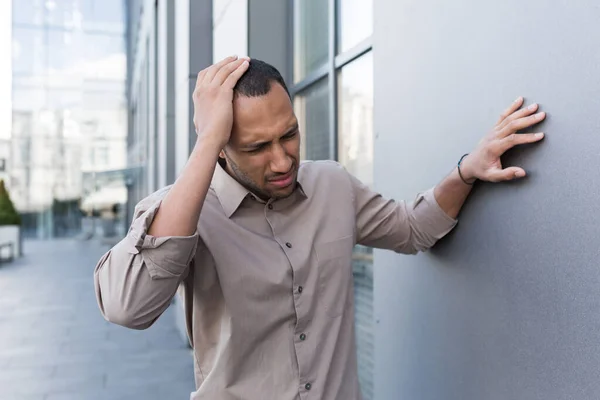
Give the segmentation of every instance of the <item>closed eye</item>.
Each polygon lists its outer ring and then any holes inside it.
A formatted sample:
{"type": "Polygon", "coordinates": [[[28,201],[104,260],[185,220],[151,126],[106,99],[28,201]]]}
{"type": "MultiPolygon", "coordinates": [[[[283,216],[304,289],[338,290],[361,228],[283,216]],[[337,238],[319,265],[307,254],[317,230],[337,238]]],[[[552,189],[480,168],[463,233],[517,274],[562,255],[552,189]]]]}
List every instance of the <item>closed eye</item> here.
{"type": "Polygon", "coordinates": [[[293,138],[298,134],[298,130],[288,133],[282,137],[280,138],[283,140],[288,140],[293,138]]]}
{"type": "Polygon", "coordinates": [[[252,150],[246,151],[249,153],[253,154],[258,153],[266,148],[266,145],[262,145],[257,147],[250,149],[252,150]]]}

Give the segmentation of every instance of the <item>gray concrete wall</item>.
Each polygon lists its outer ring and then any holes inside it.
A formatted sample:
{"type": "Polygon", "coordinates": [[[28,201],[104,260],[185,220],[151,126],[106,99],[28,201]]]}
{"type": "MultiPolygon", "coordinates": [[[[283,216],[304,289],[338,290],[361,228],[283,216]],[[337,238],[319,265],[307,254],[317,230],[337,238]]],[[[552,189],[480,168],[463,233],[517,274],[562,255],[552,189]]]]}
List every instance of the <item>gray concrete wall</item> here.
{"type": "Polygon", "coordinates": [[[158,6],[157,45],[158,54],[157,59],[157,116],[158,120],[157,133],[157,169],[158,179],[157,186],[160,188],[172,183],[175,178],[175,153],[174,149],[175,143],[175,3],[171,1],[159,1],[158,6]]]}
{"type": "Polygon", "coordinates": [[[192,95],[195,85],[198,72],[212,64],[212,0],[175,0],[175,127],[176,131],[175,138],[175,176],[179,175],[185,165],[196,140],[196,135],[193,123],[193,110],[192,95]]]}
{"type": "Polygon", "coordinates": [[[282,1],[274,2],[271,0],[248,0],[248,55],[253,58],[259,59],[269,63],[279,70],[285,80],[286,84],[291,85],[292,81],[292,31],[290,28],[293,21],[291,6],[289,1],[282,1]]]}
{"type": "Polygon", "coordinates": [[[392,198],[412,199],[417,192],[432,186],[451,170],[462,154],[470,151],[493,124],[502,110],[519,95],[541,104],[549,119],[538,128],[548,134],[540,145],[508,152],[504,163],[521,165],[531,174],[526,180],[512,184],[477,184],[463,212],[457,229],[428,253],[414,257],[378,250],[375,255],[376,399],[480,400],[485,399],[600,399],[600,270],[598,264],[600,224],[596,198],[600,192],[598,173],[600,142],[600,53],[599,4],[593,0],[544,2],[540,0],[481,2],[463,0],[422,2],[406,1],[375,1],[374,25],[375,87],[375,187],[392,198]]]}

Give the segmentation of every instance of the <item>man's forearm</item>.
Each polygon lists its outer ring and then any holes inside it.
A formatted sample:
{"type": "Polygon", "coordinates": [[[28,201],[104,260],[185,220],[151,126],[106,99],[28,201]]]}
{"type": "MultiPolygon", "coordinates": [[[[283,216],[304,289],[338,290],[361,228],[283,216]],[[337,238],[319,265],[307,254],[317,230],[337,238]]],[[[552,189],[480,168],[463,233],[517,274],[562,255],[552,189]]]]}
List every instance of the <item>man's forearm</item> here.
{"type": "Polygon", "coordinates": [[[220,150],[218,142],[212,139],[208,136],[199,136],[194,148],[183,171],[162,202],[148,233],[154,237],[171,236],[190,236],[195,233],[201,210],[213,176],[220,150]]]}
{"type": "Polygon", "coordinates": [[[434,188],[434,192],[435,198],[439,205],[446,214],[452,218],[456,219],[465,201],[472,189],[472,185],[469,185],[462,181],[458,173],[458,169],[456,168],[434,188]]]}

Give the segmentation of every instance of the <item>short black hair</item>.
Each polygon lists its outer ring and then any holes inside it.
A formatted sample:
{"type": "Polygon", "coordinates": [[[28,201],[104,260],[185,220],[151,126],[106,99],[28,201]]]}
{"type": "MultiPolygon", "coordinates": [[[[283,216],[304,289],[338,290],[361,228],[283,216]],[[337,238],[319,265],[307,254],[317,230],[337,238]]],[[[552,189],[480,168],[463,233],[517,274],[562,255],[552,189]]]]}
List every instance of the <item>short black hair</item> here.
{"type": "Polygon", "coordinates": [[[238,81],[234,88],[234,94],[249,97],[257,97],[266,95],[270,91],[272,82],[275,82],[281,85],[285,90],[287,94],[291,97],[288,89],[283,78],[278,70],[271,65],[263,61],[256,59],[251,59],[247,70],[238,81]]]}

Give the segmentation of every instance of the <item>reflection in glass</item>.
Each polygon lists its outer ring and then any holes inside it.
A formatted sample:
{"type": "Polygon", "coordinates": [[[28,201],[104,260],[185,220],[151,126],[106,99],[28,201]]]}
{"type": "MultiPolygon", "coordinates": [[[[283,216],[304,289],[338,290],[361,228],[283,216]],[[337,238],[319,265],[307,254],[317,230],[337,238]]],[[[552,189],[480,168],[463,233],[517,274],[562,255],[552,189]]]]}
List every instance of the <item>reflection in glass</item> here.
{"type": "Polygon", "coordinates": [[[354,175],[367,185],[371,186],[373,181],[373,59],[371,51],[358,59],[345,66],[339,74],[338,79],[338,119],[339,123],[338,146],[339,161],[354,175]]]}
{"type": "Polygon", "coordinates": [[[329,15],[328,1],[322,0],[294,0],[294,81],[298,82],[305,78],[308,74],[326,63],[328,57],[329,15]]]}
{"type": "Polygon", "coordinates": [[[94,31],[101,31],[106,33],[123,34],[125,28],[123,23],[125,16],[124,4],[123,0],[83,0],[80,7],[82,15],[84,28],[94,31]]]}
{"type": "Polygon", "coordinates": [[[44,30],[40,29],[18,28],[13,28],[12,33],[12,69],[14,75],[23,76],[33,76],[45,73],[47,50],[44,40],[45,40],[44,30]]]}
{"type": "Polygon", "coordinates": [[[329,112],[329,100],[328,79],[324,79],[311,86],[303,92],[295,96],[294,106],[296,115],[298,119],[302,137],[301,156],[302,159],[315,160],[330,159],[330,151],[329,112]]]}
{"type": "Polygon", "coordinates": [[[45,33],[48,43],[46,48],[48,49],[47,66],[47,73],[53,73],[57,71],[63,71],[72,70],[77,67],[77,63],[81,62],[81,54],[90,44],[83,42],[81,34],[68,31],[50,30],[45,33]]]}
{"type": "Polygon", "coordinates": [[[345,52],[365,39],[372,35],[373,29],[373,0],[337,0],[338,2],[340,20],[339,21],[338,53],[345,52]]]}
{"type": "Polygon", "coordinates": [[[13,24],[26,25],[41,25],[44,23],[45,7],[46,0],[18,0],[12,2],[12,18],[13,24]]]}
{"type": "MultiPolygon", "coordinates": [[[[109,186],[124,189],[124,176],[110,171],[121,171],[126,165],[127,120],[125,90],[126,68],[124,39],[123,0],[13,0],[13,74],[11,150],[9,189],[15,205],[23,217],[23,236],[45,238],[76,235],[81,232],[84,221],[81,205],[109,186]]],[[[109,197],[109,201],[124,202],[123,197],[109,197]]],[[[105,209],[95,208],[93,212],[107,214],[105,209]]],[[[115,219],[113,225],[121,227],[115,219]]]]}
{"type": "MultiPolygon", "coordinates": [[[[338,76],[338,157],[340,162],[352,174],[371,187],[373,183],[373,59],[371,51],[358,59],[343,67],[338,76]]],[[[373,400],[373,367],[374,343],[373,320],[373,253],[371,248],[356,245],[353,255],[354,296],[355,300],[355,322],[357,353],[359,370],[359,378],[364,400],[373,400]]]]}

